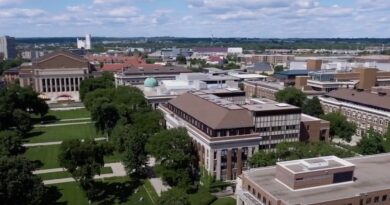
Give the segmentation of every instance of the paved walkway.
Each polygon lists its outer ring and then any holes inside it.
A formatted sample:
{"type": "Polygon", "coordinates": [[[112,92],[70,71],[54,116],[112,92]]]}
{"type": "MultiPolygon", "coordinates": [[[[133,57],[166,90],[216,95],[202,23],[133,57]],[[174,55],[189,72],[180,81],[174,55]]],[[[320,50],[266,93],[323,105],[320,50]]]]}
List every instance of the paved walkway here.
{"type": "Polygon", "coordinates": [[[171,188],[169,185],[164,185],[161,178],[150,178],[151,185],[152,185],[156,192],[158,196],[161,196],[161,193],[165,191],[166,191],[171,188]]]}
{"type": "MultiPolygon", "coordinates": [[[[119,162],[115,163],[109,163],[104,165],[104,167],[111,167],[112,171],[112,173],[97,175],[93,178],[95,179],[99,179],[115,177],[119,177],[126,176],[126,172],[124,166],[119,162]]],[[[45,180],[42,182],[46,185],[52,184],[56,184],[69,182],[73,182],[76,180],[73,178],[63,178],[61,179],[45,180]]],[[[35,171],[32,173],[37,174],[50,173],[57,172],[61,172],[65,170],[64,168],[58,168],[54,169],[42,170],[35,171]]]]}
{"type": "MultiPolygon", "coordinates": [[[[150,180],[151,184],[155,190],[158,196],[161,196],[161,193],[165,191],[166,191],[171,188],[169,185],[164,185],[162,179],[157,177],[151,177],[150,180]]],[[[156,159],[153,157],[149,156],[148,165],[148,166],[152,167],[155,166],[156,162],[156,159]]]]}
{"type": "MultiPolygon", "coordinates": [[[[57,145],[62,144],[62,141],[52,141],[54,142],[50,142],[34,143],[26,143],[22,145],[25,147],[29,147],[44,146],[57,145]]],[[[107,139],[104,137],[100,137],[98,138],[94,138],[95,141],[102,141],[107,139]]]]}
{"type": "Polygon", "coordinates": [[[91,121],[87,121],[85,122],[78,122],[62,123],[46,124],[42,124],[34,125],[34,127],[50,127],[63,126],[74,125],[89,124],[93,122],[91,121]]]}

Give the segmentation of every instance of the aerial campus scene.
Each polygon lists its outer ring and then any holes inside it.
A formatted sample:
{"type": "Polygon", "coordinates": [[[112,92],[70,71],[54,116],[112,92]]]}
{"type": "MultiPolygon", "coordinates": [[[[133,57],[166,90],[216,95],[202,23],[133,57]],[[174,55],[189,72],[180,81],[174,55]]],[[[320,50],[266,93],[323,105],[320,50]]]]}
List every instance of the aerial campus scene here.
{"type": "Polygon", "coordinates": [[[118,204],[143,205],[390,205],[390,0],[65,0],[0,0],[0,205],[46,205],[57,204],[80,205],[105,205],[118,204]]]}

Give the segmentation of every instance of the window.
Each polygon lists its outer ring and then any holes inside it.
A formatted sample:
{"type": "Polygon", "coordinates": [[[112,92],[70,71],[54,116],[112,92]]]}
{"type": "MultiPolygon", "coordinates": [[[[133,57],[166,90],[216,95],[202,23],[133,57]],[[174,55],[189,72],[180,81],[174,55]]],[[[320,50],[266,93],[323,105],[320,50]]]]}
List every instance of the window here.
{"type": "Polygon", "coordinates": [[[377,197],[374,197],[374,203],[380,202],[379,201],[379,196],[375,196],[377,197]]]}
{"type": "Polygon", "coordinates": [[[366,204],[370,204],[371,202],[371,198],[367,198],[366,200],[366,204]]]}
{"type": "Polygon", "coordinates": [[[386,201],[387,199],[387,195],[383,195],[382,197],[382,201],[386,201]]]}

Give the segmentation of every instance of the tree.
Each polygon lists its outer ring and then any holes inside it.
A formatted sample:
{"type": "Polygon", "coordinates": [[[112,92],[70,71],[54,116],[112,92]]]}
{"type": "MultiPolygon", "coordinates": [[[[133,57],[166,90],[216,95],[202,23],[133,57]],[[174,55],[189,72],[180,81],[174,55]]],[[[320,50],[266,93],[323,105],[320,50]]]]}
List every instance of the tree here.
{"type": "Polygon", "coordinates": [[[20,154],[24,152],[26,150],[25,149],[22,145],[22,140],[21,138],[16,132],[12,131],[1,131],[0,134],[0,156],[11,156],[20,154]]]}
{"type": "Polygon", "coordinates": [[[386,152],[390,152],[390,124],[389,124],[386,132],[383,137],[384,143],[383,142],[386,152]]]}
{"type": "Polygon", "coordinates": [[[147,141],[147,137],[135,127],[129,127],[127,137],[124,143],[123,162],[126,168],[127,174],[130,175],[141,175],[144,173],[146,165],[148,161],[148,157],[146,152],[145,147],[147,141]]]}
{"type": "Polygon", "coordinates": [[[276,73],[284,70],[284,69],[283,65],[275,65],[274,68],[274,73],[276,73]]]}
{"type": "Polygon", "coordinates": [[[367,155],[372,154],[376,154],[385,152],[384,146],[383,145],[381,133],[375,132],[371,127],[363,136],[359,143],[358,142],[358,146],[360,149],[362,154],[367,155]]]}
{"type": "Polygon", "coordinates": [[[181,55],[180,55],[176,57],[176,60],[178,64],[186,64],[187,62],[186,57],[185,57],[181,55]]]}
{"type": "Polygon", "coordinates": [[[282,102],[297,106],[298,107],[302,107],[304,100],[305,102],[306,96],[302,91],[301,91],[293,87],[288,87],[275,93],[275,97],[278,102],[282,102]]]}
{"type": "Polygon", "coordinates": [[[32,130],[32,124],[30,116],[28,113],[22,110],[18,109],[15,109],[13,113],[13,117],[14,123],[16,127],[16,130],[23,136],[28,132],[32,130]]]}
{"type": "Polygon", "coordinates": [[[0,200],[2,204],[9,205],[13,205],[28,204],[32,205],[41,204],[45,194],[46,190],[40,178],[31,172],[36,168],[33,163],[24,158],[18,157],[0,157],[0,200]]]}
{"type": "Polygon", "coordinates": [[[167,191],[163,192],[162,192],[161,196],[158,200],[157,204],[160,205],[190,205],[189,198],[188,200],[188,195],[183,191],[181,189],[175,188],[173,188],[167,191]]]}
{"type": "Polygon", "coordinates": [[[261,167],[273,165],[276,163],[276,158],[274,153],[270,152],[269,153],[262,151],[257,151],[249,160],[249,164],[253,167],[261,167]]]}
{"type": "Polygon", "coordinates": [[[177,128],[179,129],[164,130],[160,132],[155,135],[151,136],[147,145],[147,149],[148,153],[152,154],[160,164],[159,169],[164,180],[168,182],[168,184],[173,185],[184,184],[183,182],[189,179],[193,180],[195,177],[195,172],[198,167],[197,166],[196,152],[195,151],[190,138],[184,128],[177,128]]]}
{"type": "Polygon", "coordinates": [[[303,113],[307,114],[312,116],[319,117],[324,114],[320,101],[316,96],[311,99],[306,99],[305,103],[304,101],[304,106],[302,108],[303,113]]]}
{"type": "Polygon", "coordinates": [[[84,101],[85,96],[89,93],[95,90],[99,89],[114,88],[114,78],[112,74],[107,72],[103,72],[101,77],[88,79],[82,81],[80,85],[79,95],[81,100],[84,101]]]}
{"type": "Polygon", "coordinates": [[[97,129],[99,131],[106,134],[107,134],[108,138],[111,134],[112,129],[115,127],[116,123],[119,119],[119,114],[117,109],[114,104],[110,103],[102,103],[104,104],[94,106],[91,111],[91,117],[95,122],[95,126],[97,129]]]}
{"type": "Polygon", "coordinates": [[[84,190],[86,191],[88,198],[93,198],[95,194],[93,177],[98,174],[100,174],[101,169],[104,165],[104,155],[112,154],[113,150],[112,144],[104,143],[98,143],[91,139],[88,139],[83,142],[79,140],[76,139],[64,141],[61,145],[60,150],[58,157],[60,165],[68,170],[77,181],[79,181],[84,190]]]}
{"type": "Polygon", "coordinates": [[[351,141],[352,135],[354,135],[356,130],[356,126],[353,122],[348,122],[345,116],[344,116],[339,112],[333,112],[322,116],[321,118],[330,122],[330,135],[332,136],[336,136],[347,141],[351,141]]]}

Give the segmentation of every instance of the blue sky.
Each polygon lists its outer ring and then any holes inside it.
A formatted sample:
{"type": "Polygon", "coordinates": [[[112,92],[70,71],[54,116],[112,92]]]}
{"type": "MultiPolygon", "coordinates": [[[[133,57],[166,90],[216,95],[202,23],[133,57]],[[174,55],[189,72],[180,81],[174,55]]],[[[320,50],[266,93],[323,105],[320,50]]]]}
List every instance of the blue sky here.
{"type": "Polygon", "coordinates": [[[390,37],[390,0],[0,0],[0,35],[9,35],[19,37],[47,37],[82,36],[86,33],[90,33],[94,36],[120,37],[159,36],[194,37],[252,37],[266,38],[273,37],[279,38],[298,37],[378,37],[383,38],[390,37]]]}

